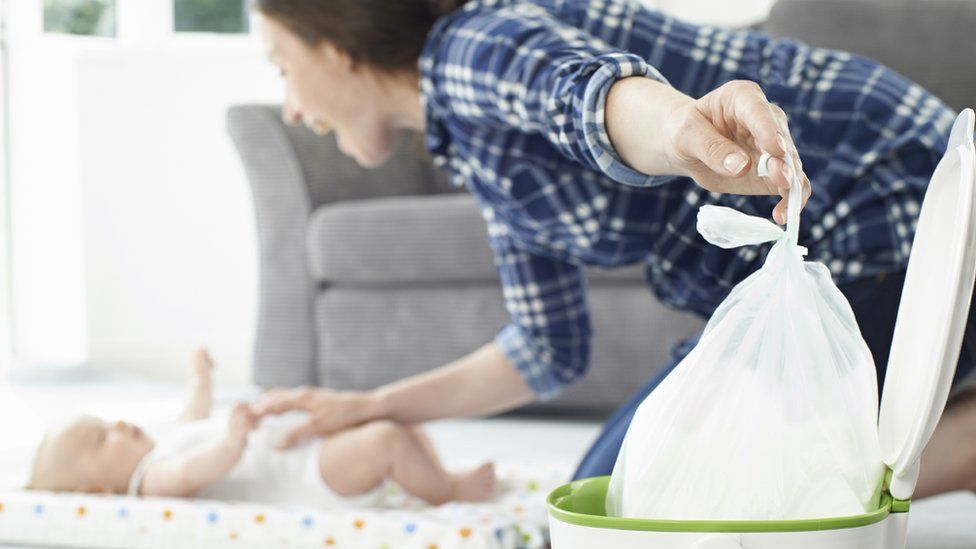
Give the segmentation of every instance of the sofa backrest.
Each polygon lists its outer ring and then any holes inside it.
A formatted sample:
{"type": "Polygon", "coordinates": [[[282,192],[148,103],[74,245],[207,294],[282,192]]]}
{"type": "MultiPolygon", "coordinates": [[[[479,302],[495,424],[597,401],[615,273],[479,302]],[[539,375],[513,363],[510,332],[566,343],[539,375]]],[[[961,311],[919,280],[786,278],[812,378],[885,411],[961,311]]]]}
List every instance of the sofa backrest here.
{"type": "Polygon", "coordinates": [[[794,38],[814,46],[843,50],[879,61],[918,83],[957,110],[976,105],[976,0],[778,0],[761,30],[775,36],[794,38]]]}
{"type": "Polygon", "coordinates": [[[272,131],[280,134],[294,155],[294,161],[300,168],[306,184],[312,212],[320,205],[334,202],[359,199],[431,194],[451,191],[446,175],[433,167],[422,141],[422,136],[415,132],[404,132],[398,147],[388,162],[374,169],[364,169],[355,160],[339,151],[334,134],[320,136],[301,125],[285,125],[281,119],[280,105],[249,105],[231,108],[229,119],[244,117],[264,120],[265,132],[272,131]]]}

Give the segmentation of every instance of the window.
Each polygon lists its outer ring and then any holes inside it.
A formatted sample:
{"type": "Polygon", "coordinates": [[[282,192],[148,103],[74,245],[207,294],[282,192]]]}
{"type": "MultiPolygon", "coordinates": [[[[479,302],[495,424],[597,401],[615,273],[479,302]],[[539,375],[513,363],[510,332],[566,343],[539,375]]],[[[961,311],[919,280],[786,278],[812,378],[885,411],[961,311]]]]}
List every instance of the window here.
{"type": "Polygon", "coordinates": [[[247,7],[244,0],[173,0],[174,30],[178,32],[246,33],[248,29],[247,7]]]}
{"type": "Polygon", "coordinates": [[[108,37],[116,36],[115,7],[115,0],[44,0],[44,32],[80,35],[108,37]]]}

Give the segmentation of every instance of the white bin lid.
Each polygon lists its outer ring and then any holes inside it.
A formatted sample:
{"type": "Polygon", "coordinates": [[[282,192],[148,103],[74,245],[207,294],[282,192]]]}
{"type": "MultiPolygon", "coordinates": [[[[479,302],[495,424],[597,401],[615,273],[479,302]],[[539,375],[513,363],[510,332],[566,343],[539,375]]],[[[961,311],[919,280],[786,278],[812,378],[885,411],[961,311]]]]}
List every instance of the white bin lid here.
{"type": "Polygon", "coordinates": [[[969,311],[976,268],[976,202],[973,197],[976,184],[976,156],[973,139],[975,114],[968,108],[956,119],[946,154],[936,169],[923,201],[896,322],[879,416],[879,437],[883,460],[893,471],[890,492],[897,499],[911,499],[918,476],[920,457],[942,414],[954,375],[969,311]]]}

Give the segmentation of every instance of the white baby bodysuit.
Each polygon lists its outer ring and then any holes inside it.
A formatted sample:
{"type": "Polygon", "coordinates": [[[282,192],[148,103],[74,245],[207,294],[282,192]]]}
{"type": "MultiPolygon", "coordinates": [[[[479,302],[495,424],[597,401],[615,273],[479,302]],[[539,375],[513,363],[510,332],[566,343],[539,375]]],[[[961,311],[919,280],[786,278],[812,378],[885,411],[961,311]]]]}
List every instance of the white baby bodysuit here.
{"type": "MultiPolygon", "coordinates": [[[[198,492],[195,497],[210,499],[258,502],[297,505],[322,509],[376,505],[381,489],[353,498],[345,498],[332,491],[321,477],[318,456],[321,439],[309,440],[287,450],[277,450],[275,445],[289,428],[301,424],[308,416],[303,413],[291,413],[282,415],[265,417],[248,437],[248,444],[239,461],[225,478],[198,492]]],[[[142,459],[130,479],[128,494],[137,496],[148,464],[158,460],[183,456],[220,440],[227,432],[227,416],[179,424],[153,434],[156,444],[153,450],[142,459]]]]}

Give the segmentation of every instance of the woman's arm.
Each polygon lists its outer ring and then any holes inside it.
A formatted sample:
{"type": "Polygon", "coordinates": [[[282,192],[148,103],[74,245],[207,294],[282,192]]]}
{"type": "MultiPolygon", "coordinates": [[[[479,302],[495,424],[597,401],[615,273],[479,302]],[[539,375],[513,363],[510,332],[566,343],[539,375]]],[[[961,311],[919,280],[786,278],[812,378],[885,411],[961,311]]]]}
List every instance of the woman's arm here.
{"type": "Polygon", "coordinates": [[[790,180],[788,169],[781,158],[789,158],[795,168],[800,170],[805,203],[810,194],[810,182],[803,173],[799,155],[789,136],[785,113],[778,107],[769,103],[759,85],[746,81],[731,82],[696,100],[667,85],[644,78],[623,78],[610,87],[606,101],[605,122],[611,146],[626,165],[645,174],[675,174],[692,178],[705,189],[721,193],[781,195],[781,200],[772,213],[777,222],[784,223],[790,180]],[[774,156],[769,165],[772,177],[759,177],[757,171],[750,168],[763,151],[774,156]]]}
{"type": "Polygon", "coordinates": [[[622,166],[602,135],[604,101],[608,88],[617,80],[630,77],[665,82],[665,78],[640,56],[613,48],[582,30],[561,21],[540,6],[519,4],[491,10],[458,13],[450,24],[429,39],[426,54],[421,60],[423,91],[432,109],[478,129],[493,128],[503,131],[518,130],[542,136],[563,155],[593,170],[600,170],[622,183],[639,186],[665,184],[672,177],[653,177],[622,166]]]}
{"type": "Polygon", "coordinates": [[[535,400],[534,393],[497,344],[489,343],[460,359],[444,366],[379,388],[371,394],[372,416],[386,418],[406,423],[417,423],[440,418],[490,415],[510,410],[529,403],[535,400]]]}
{"type": "Polygon", "coordinates": [[[306,438],[325,434],[380,418],[390,419],[404,423],[415,423],[442,418],[484,415],[510,410],[533,401],[536,396],[496,343],[489,343],[464,357],[436,369],[395,382],[372,391],[335,391],[324,388],[307,388],[270,391],[253,408],[260,416],[296,410],[309,412],[309,420],[285,434],[278,444],[279,448],[287,448],[306,438]]]}

